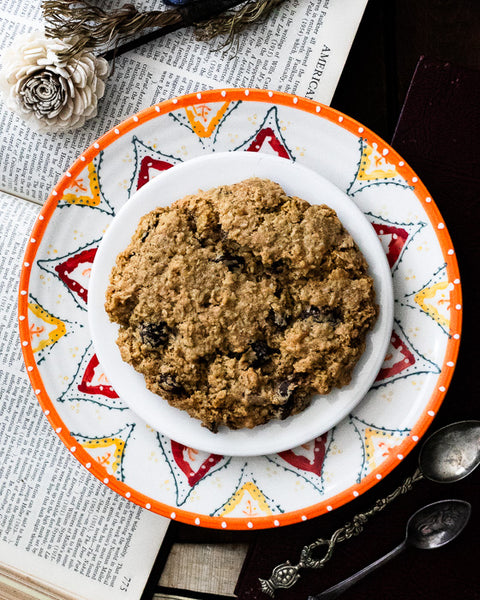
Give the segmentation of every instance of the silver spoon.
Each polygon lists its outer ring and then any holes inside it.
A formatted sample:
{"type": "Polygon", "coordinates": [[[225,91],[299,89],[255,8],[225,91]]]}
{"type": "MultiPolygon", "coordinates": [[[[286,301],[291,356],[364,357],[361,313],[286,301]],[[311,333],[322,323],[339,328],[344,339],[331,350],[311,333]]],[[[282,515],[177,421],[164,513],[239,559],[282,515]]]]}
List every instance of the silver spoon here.
{"type": "Polygon", "coordinates": [[[259,579],[262,591],[273,597],[276,589],[292,587],[300,577],[299,572],[300,568],[322,568],[332,556],[335,545],[361,533],[369,517],[381,511],[399,496],[411,490],[414,483],[424,478],[438,483],[450,483],[458,481],[471,473],[480,463],[480,420],[469,420],[450,424],[438,430],[425,440],[419,455],[418,467],[413,475],[405,480],[403,484],[386,497],[378,500],[369,511],[355,515],[351,521],[335,531],[329,539],[319,539],[302,549],[299,564],[293,565],[288,561],[276,566],[268,580],[259,579]],[[313,551],[320,546],[328,546],[322,559],[313,559],[313,551]]]}
{"type": "Polygon", "coordinates": [[[317,595],[308,597],[308,600],[331,600],[337,597],[361,579],[387,562],[398,555],[408,547],[412,547],[420,549],[431,549],[438,548],[454,540],[464,529],[470,517],[471,511],[471,505],[467,502],[460,500],[443,500],[423,507],[412,515],[407,524],[405,539],[402,543],[385,555],[348,578],[317,595]]]}
{"type": "Polygon", "coordinates": [[[438,430],[427,439],[421,449],[419,456],[419,468],[422,474],[426,479],[439,483],[450,483],[458,481],[469,475],[480,463],[480,421],[471,420],[454,423],[438,430]]]}

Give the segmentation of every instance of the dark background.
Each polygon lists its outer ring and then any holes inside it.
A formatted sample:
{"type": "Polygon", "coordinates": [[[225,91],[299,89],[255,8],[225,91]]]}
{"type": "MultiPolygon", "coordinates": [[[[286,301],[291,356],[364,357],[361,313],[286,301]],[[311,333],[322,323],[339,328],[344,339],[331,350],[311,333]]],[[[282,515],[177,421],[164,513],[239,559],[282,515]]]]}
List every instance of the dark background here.
{"type": "MultiPolygon", "coordinates": [[[[478,324],[480,308],[479,279],[480,164],[480,0],[370,0],[368,4],[331,105],[354,118],[392,144],[417,173],[438,206],[452,238],[462,278],[464,321],[460,354],[451,387],[428,433],[454,421],[479,418],[479,347],[478,324]]],[[[480,574],[478,534],[480,530],[480,468],[470,477],[454,484],[436,484],[423,480],[383,512],[372,518],[365,533],[338,546],[331,561],[320,571],[303,570],[300,581],[290,590],[276,592],[277,600],[299,600],[328,588],[386,553],[403,539],[408,517],[423,505],[445,498],[459,498],[471,502],[473,510],[469,526],[456,541],[446,547],[430,551],[408,550],[345,593],[341,598],[361,600],[452,599],[480,600],[480,574]]],[[[298,562],[301,548],[319,537],[328,537],[357,513],[367,511],[377,499],[386,496],[415,471],[418,455],[417,449],[379,484],[349,504],[305,523],[270,531],[228,533],[199,529],[176,523],[169,533],[171,541],[190,542],[250,542],[250,550],[237,586],[237,594],[241,600],[268,600],[259,590],[258,577],[268,579],[274,566],[288,559],[294,564],[298,562]]]]}
{"type": "MultiPolygon", "coordinates": [[[[421,55],[475,69],[480,69],[480,2],[476,0],[369,0],[331,106],[357,119],[387,141],[391,139],[417,63],[421,55]]],[[[480,100],[477,89],[477,105],[480,100]]]]}

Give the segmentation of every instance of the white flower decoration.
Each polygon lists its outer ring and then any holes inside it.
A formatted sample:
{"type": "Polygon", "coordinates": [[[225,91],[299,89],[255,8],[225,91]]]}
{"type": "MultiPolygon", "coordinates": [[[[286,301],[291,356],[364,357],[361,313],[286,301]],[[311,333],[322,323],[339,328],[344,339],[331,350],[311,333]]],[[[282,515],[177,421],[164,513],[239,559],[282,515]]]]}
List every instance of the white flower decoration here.
{"type": "Polygon", "coordinates": [[[59,39],[46,37],[43,31],[34,31],[16,38],[13,45],[6,49],[2,57],[2,68],[0,72],[0,90],[3,94],[6,106],[27,121],[32,128],[42,132],[64,131],[79,128],[89,119],[97,115],[97,101],[103,96],[105,89],[105,81],[108,75],[108,63],[105,59],[98,57],[87,51],[83,51],[69,59],[59,58],[58,53],[69,48],[69,44],[59,39]]]}

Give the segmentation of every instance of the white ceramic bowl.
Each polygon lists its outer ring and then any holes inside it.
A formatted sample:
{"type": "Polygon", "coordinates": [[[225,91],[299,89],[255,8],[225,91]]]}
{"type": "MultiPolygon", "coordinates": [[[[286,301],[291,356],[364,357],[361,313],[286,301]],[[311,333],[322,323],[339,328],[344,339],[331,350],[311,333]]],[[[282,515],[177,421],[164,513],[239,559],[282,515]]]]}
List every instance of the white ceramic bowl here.
{"type": "Polygon", "coordinates": [[[88,301],[88,314],[92,337],[97,356],[115,390],[127,405],[154,429],[187,446],[212,453],[235,456],[246,456],[270,454],[293,448],[322,434],[337,424],[362,400],[372,384],[383,362],[392,330],[393,314],[393,294],[391,272],[382,246],[372,226],[351,199],[330,182],[310,169],[289,160],[259,153],[241,152],[210,153],[173,167],[156,177],[135,193],[119,212],[110,225],[97,251],[89,286],[88,301]],[[366,350],[357,364],[350,384],[323,396],[317,395],[303,412],[281,421],[277,420],[255,428],[231,431],[223,426],[216,435],[200,425],[200,421],[172,406],[146,388],[143,376],[122,360],[116,342],[118,326],[110,321],[104,307],[106,290],[111,270],[119,253],[128,245],[141,217],[160,205],[165,206],[184,196],[224,184],[232,184],[253,176],[268,178],[279,183],[288,195],[297,195],[312,204],[326,204],[335,210],[342,223],[355,240],[366,259],[373,279],[380,311],[376,325],[367,337],[366,350]]]}

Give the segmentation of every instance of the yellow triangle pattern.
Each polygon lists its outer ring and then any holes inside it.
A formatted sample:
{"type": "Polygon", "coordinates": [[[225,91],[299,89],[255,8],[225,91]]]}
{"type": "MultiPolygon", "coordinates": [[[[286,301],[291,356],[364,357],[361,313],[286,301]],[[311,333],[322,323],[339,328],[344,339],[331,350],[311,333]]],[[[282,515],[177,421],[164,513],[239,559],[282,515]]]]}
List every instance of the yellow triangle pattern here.
{"type": "Polygon", "coordinates": [[[232,517],[253,518],[255,517],[271,515],[272,512],[264,496],[256,485],[252,482],[247,482],[241,487],[235,493],[225,505],[222,514],[223,516],[228,514],[232,517]]]}
{"type": "Polygon", "coordinates": [[[106,469],[108,473],[113,474],[117,471],[120,466],[125,445],[125,441],[119,438],[108,437],[104,438],[99,438],[92,440],[88,440],[80,444],[89,451],[90,455],[106,469]]]}
{"type": "Polygon", "coordinates": [[[425,312],[442,326],[448,329],[450,321],[450,298],[451,284],[445,280],[423,289],[414,296],[414,300],[424,312],[425,312]]]}
{"type": "Polygon", "coordinates": [[[66,334],[66,326],[61,320],[53,316],[36,303],[29,303],[30,316],[29,321],[30,336],[32,351],[35,353],[40,351],[46,347],[53,344],[59,340],[62,336],[66,334]]]}
{"type": "Polygon", "coordinates": [[[72,184],[65,190],[62,200],[71,204],[77,204],[89,206],[98,206],[101,202],[99,185],[97,173],[93,163],[89,163],[86,170],[82,171],[82,173],[72,180],[72,184]]]}
{"type": "Polygon", "coordinates": [[[365,439],[366,461],[369,471],[373,470],[383,462],[388,456],[394,452],[394,447],[399,445],[402,442],[403,438],[394,432],[389,432],[368,427],[365,430],[365,439]]]}
{"type": "Polygon", "coordinates": [[[222,103],[214,103],[196,104],[185,108],[187,117],[194,132],[200,137],[210,137],[228,108],[229,102],[222,103]]]}
{"type": "Polygon", "coordinates": [[[394,164],[389,163],[384,155],[378,151],[377,144],[371,145],[373,146],[365,145],[362,151],[362,155],[359,169],[357,179],[365,181],[394,178],[400,176],[394,164]]]}

